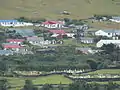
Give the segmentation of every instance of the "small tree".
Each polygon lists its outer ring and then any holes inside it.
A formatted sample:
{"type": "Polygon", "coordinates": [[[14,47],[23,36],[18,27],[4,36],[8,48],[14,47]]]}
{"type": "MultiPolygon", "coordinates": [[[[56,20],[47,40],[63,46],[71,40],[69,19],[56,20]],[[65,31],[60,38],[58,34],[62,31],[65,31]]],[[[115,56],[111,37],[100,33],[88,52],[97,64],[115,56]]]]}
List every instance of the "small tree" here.
{"type": "Polygon", "coordinates": [[[35,88],[31,80],[27,80],[26,79],[25,84],[22,90],[38,90],[38,88],[36,86],[35,88]]]}
{"type": "Polygon", "coordinates": [[[6,79],[2,79],[1,81],[0,79],[0,90],[8,90],[9,86],[10,87],[7,80],[6,79]]]}
{"type": "Polygon", "coordinates": [[[111,81],[109,81],[107,86],[106,89],[107,90],[115,90],[117,85],[117,84],[111,81]]]}
{"type": "Polygon", "coordinates": [[[42,90],[51,90],[49,89],[53,87],[49,84],[45,84],[44,86],[43,84],[42,90]]]}

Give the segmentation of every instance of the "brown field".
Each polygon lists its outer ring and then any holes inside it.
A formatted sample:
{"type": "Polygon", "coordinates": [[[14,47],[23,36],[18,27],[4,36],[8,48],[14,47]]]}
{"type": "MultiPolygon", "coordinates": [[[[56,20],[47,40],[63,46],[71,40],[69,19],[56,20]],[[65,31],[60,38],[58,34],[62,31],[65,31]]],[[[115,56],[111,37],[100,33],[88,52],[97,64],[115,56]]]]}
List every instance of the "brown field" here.
{"type": "Polygon", "coordinates": [[[23,16],[31,18],[40,18],[55,19],[68,17],[69,18],[86,18],[92,16],[94,14],[99,14],[116,15],[120,15],[120,5],[115,2],[114,2],[111,0],[0,0],[0,11],[1,11],[0,15],[0,19],[10,19],[18,17],[23,16]],[[59,13],[63,11],[66,10],[72,14],[68,15],[70,16],[62,15],[59,13]]]}

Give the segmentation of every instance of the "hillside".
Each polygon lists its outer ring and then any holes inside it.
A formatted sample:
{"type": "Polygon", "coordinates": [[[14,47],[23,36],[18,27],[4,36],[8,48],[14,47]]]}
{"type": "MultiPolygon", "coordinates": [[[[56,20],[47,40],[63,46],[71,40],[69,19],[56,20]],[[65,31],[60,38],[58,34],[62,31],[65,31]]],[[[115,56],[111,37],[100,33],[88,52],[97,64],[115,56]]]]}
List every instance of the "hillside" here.
{"type": "Polygon", "coordinates": [[[0,11],[1,11],[0,15],[0,19],[9,19],[22,16],[36,18],[50,18],[48,19],[68,17],[75,18],[85,18],[90,16],[94,14],[105,14],[120,15],[120,5],[119,0],[0,0],[0,11]],[[71,15],[69,16],[62,15],[59,13],[65,10],[68,10],[66,11],[71,12],[71,15]]]}

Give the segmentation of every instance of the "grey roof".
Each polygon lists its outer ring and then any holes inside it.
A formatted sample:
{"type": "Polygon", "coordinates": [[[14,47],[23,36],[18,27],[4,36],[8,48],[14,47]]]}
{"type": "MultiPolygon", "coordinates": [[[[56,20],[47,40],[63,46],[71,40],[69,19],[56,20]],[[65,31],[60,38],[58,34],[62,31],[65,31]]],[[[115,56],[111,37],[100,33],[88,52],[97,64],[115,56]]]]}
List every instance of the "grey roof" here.
{"type": "Polygon", "coordinates": [[[8,55],[13,54],[13,51],[9,50],[8,50],[0,50],[0,55],[5,55],[10,54],[8,55]]]}
{"type": "Polygon", "coordinates": [[[4,43],[1,45],[18,45],[20,44],[12,43],[4,43]]]}
{"type": "Polygon", "coordinates": [[[113,30],[115,29],[111,30],[113,29],[110,29],[106,30],[101,30],[107,33],[120,33],[120,30],[113,30]]]}
{"type": "Polygon", "coordinates": [[[44,41],[44,38],[42,37],[29,37],[28,36],[27,41],[44,41]]]}
{"type": "Polygon", "coordinates": [[[94,38],[84,37],[80,37],[81,40],[94,40],[94,38]]]}
{"type": "Polygon", "coordinates": [[[112,19],[119,20],[120,20],[120,16],[114,16],[116,17],[112,17],[112,19]]]}
{"type": "Polygon", "coordinates": [[[12,28],[14,29],[8,29],[12,31],[15,30],[16,32],[17,33],[24,37],[35,36],[34,30],[30,29],[16,29],[12,28]]]}
{"type": "Polygon", "coordinates": [[[76,50],[85,51],[91,50],[91,48],[85,48],[77,47],[76,50]]]}

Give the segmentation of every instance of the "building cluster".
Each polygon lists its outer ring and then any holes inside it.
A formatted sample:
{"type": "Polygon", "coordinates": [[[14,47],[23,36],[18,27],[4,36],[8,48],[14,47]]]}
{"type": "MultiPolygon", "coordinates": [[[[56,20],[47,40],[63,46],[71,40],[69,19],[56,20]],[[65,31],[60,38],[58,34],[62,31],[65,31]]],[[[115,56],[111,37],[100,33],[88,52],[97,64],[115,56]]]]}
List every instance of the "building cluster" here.
{"type": "MultiPolygon", "coordinates": [[[[5,35],[9,36],[1,46],[2,46],[2,49],[0,51],[0,55],[12,55],[15,53],[27,54],[31,54],[33,53],[29,45],[25,45],[28,44],[35,46],[39,46],[45,49],[40,49],[36,51],[39,52],[53,52],[55,51],[47,48],[52,45],[64,44],[64,38],[71,38],[75,40],[78,44],[85,45],[93,44],[94,46],[96,43],[96,48],[100,48],[101,47],[105,44],[114,44],[120,46],[120,30],[109,30],[111,29],[105,30],[89,30],[89,26],[84,24],[85,25],[76,25],[72,24],[67,26],[66,28],[65,24],[66,25],[65,21],[60,21],[50,20],[40,23],[42,24],[37,24],[25,22],[21,22],[17,20],[0,20],[0,26],[7,27],[9,28],[5,30],[6,34],[5,35]],[[47,35],[49,35],[49,38],[45,39],[44,34],[43,32],[43,36],[37,36],[33,29],[18,28],[22,26],[31,26],[42,27],[45,29],[47,29],[47,35]],[[99,37],[99,38],[97,41],[96,39],[99,37]],[[73,31],[69,31],[69,29],[71,30],[73,31]],[[51,38],[53,39],[50,39],[51,38]]],[[[83,47],[76,47],[75,51],[78,53],[82,53],[86,54],[91,53],[93,54],[100,50],[94,50],[89,47],[85,47],[85,46],[83,47]]],[[[113,18],[108,20],[115,22],[117,22],[118,23],[120,19],[118,18],[120,17],[111,17],[113,18]],[[115,21],[116,20],[118,21],[115,21]]]]}
{"type": "Polygon", "coordinates": [[[32,46],[38,46],[44,49],[40,49],[35,52],[50,52],[55,50],[47,49],[49,45],[62,44],[63,44],[63,42],[62,38],[66,36],[66,37],[71,38],[76,38],[74,37],[75,33],[73,33],[65,32],[65,30],[61,28],[63,28],[65,24],[65,22],[61,21],[46,21],[41,24],[40,25],[40,26],[48,29],[47,31],[47,35],[48,33],[52,39],[53,40],[47,39],[46,40],[44,36],[37,36],[33,29],[19,28],[22,26],[34,26],[34,24],[32,23],[20,22],[16,20],[0,20],[0,26],[5,27],[6,27],[8,28],[4,30],[5,34],[7,37],[6,39],[1,45],[0,55],[5,55],[22,54],[33,54],[32,49],[31,51],[32,46]],[[30,44],[31,46],[31,47],[29,46],[30,44]]]}

